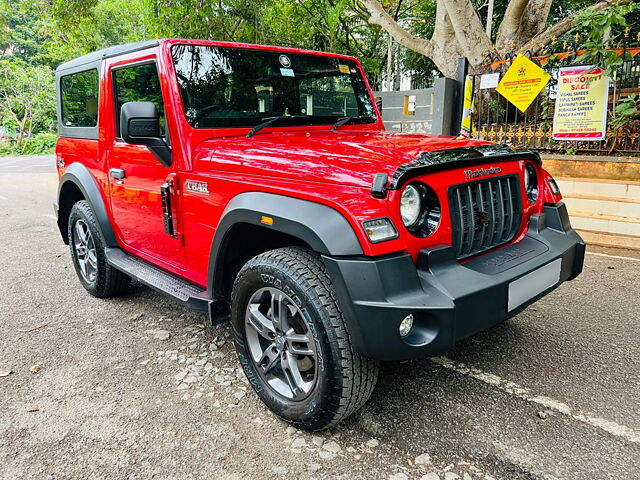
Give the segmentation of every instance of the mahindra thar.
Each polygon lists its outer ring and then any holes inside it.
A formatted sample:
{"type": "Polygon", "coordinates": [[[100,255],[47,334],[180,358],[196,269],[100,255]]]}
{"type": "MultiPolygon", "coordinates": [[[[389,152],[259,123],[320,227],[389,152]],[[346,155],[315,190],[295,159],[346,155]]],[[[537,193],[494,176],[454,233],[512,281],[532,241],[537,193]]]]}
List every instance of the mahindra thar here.
{"type": "Polygon", "coordinates": [[[468,139],[387,132],[360,63],[353,57],[295,49],[206,41],[167,39],[110,47],[64,63],[56,71],[59,138],[56,149],[59,188],[55,207],[61,234],[70,251],[81,285],[92,295],[103,298],[123,293],[133,278],[194,309],[206,312],[212,324],[230,320],[239,361],[256,394],[273,412],[296,427],[313,430],[330,427],[363,406],[375,387],[379,361],[441,355],[458,341],[513,316],[583,270],[584,243],[571,227],[558,187],[534,152],[468,139]]]}

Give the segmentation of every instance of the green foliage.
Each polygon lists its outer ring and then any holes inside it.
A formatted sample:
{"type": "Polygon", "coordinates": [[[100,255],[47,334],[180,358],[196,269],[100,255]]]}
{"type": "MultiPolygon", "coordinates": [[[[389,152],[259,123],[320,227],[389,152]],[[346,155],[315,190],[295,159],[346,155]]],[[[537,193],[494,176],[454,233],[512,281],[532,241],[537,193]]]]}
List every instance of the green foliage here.
{"type": "Polygon", "coordinates": [[[51,131],[54,125],[55,115],[55,103],[53,73],[49,67],[38,65],[31,65],[19,59],[0,60],[0,105],[2,109],[2,123],[9,123],[18,128],[17,145],[21,146],[23,137],[37,131],[51,131]]]}
{"type": "MultiPolygon", "coordinates": [[[[577,20],[578,28],[586,33],[586,40],[581,47],[588,50],[576,59],[577,62],[586,62],[600,65],[603,69],[605,75],[615,79],[616,74],[627,58],[610,49],[609,45],[616,45],[622,41],[625,29],[629,26],[630,22],[640,10],[640,3],[632,3],[627,5],[618,5],[598,11],[586,10],[579,14],[577,20]],[[605,36],[606,31],[611,32],[608,41],[605,36]]],[[[619,129],[640,117],[640,98],[636,93],[627,97],[618,104],[615,109],[615,115],[610,119],[610,124],[615,130],[619,129]]]]}
{"type": "Polygon", "coordinates": [[[367,21],[368,15],[354,5],[353,0],[300,0],[293,2],[289,0],[219,0],[215,2],[204,2],[200,0],[183,0],[179,2],[172,0],[144,0],[146,4],[148,31],[154,37],[194,38],[286,46],[349,54],[359,57],[363,62],[367,71],[374,74],[379,74],[386,54],[385,43],[379,40],[386,37],[379,28],[369,25],[367,21]]]}
{"type": "Polygon", "coordinates": [[[490,110],[492,116],[499,116],[503,115],[507,111],[506,110],[498,100],[491,100],[488,102],[489,112],[490,110]]]}
{"type": "Polygon", "coordinates": [[[34,155],[42,155],[54,153],[58,135],[54,133],[49,133],[43,132],[24,140],[21,146],[18,146],[14,141],[0,142],[0,156],[34,155]]]}
{"type": "Polygon", "coordinates": [[[615,116],[610,120],[610,124],[613,129],[617,130],[630,123],[635,120],[640,119],[640,94],[635,93],[628,96],[617,105],[615,109],[615,116]]]}
{"type": "Polygon", "coordinates": [[[147,9],[147,0],[54,0],[48,10],[48,14],[50,29],[50,37],[44,49],[54,64],[58,64],[86,53],[110,46],[125,43],[151,38],[147,28],[147,17],[151,17],[151,13],[147,9]]]}
{"type": "Polygon", "coordinates": [[[586,9],[579,13],[576,20],[577,28],[586,33],[586,38],[581,47],[587,51],[579,56],[575,61],[592,63],[602,65],[605,75],[612,77],[614,73],[626,59],[608,48],[611,45],[615,45],[621,41],[624,34],[624,30],[628,25],[629,16],[634,12],[640,11],[640,3],[632,3],[625,5],[617,5],[597,11],[586,9]],[[610,32],[610,39],[606,39],[606,32],[610,32]]]}

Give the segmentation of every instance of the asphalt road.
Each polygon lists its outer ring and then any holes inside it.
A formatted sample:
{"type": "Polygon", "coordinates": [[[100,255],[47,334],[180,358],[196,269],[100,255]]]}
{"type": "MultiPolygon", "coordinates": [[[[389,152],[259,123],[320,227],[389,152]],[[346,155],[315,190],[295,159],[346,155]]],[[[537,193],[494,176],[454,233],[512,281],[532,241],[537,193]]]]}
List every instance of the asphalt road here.
{"type": "Polygon", "coordinates": [[[126,297],[102,301],[86,295],[76,277],[67,251],[56,230],[52,208],[57,183],[51,156],[20,159],[0,158],[0,369],[14,371],[0,378],[0,479],[192,479],[201,478],[240,479],[315,478],[421,480],[517,479],[626,480],[640,478],[640,262],[634,252],[589,251],[583,276],[564,285],[513,319],[461,343],[444,358],[384,364],[378,385],[369,403],[358,414],[330,431],[314,435],[296,431],[277,420],[258,402],[238,369],[227,324],[204,330],[204,318],[137,284],[126,297]],[[35,375],[29,369],[36,364],[42,367],[35,375]]]}

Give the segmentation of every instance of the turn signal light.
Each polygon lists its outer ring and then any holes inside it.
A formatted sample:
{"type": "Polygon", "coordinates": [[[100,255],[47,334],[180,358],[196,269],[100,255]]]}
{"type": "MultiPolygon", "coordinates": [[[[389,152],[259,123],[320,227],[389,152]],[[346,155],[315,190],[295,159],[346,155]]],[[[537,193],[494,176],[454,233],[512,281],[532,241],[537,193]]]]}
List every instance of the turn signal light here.
{"type": "Polygon", "coordinates": [[[560,189],[556,182],[553,178],[549,177],[547,180],[548,186],[549,184],[550,189],[554,195],[558,195],[561,193],[560,190],[560,189]]]}
{"type": "Polygon", "coordinates": [[[381,219],[370,220],[363,222],[363,225],[365,232],[371,243],[377,243],[397,238],[398,237],[398,233],[390,219],[386,218],[379,218],[381,219]]]}

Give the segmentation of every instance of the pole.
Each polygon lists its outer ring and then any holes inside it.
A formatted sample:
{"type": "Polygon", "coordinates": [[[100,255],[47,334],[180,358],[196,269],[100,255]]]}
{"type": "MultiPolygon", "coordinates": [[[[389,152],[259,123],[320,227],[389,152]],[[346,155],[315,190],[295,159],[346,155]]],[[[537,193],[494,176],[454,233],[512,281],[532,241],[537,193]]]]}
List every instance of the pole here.
{"type": "Polygon", "coordinates": [[[459,58],[456,80],[456,89],[455,106],[453,118],[453,131],[457,135],[460,131],[460,127],[463,115],[464,103],[465,82],[468,74],[469,63],[466,57],[459,58]]]}
{"type": "Polygon", "coordinates": [[[494,8],[494,0],[488,0],[488,7],[486,25],[486,33],[490,40],[491,39],[492,27],[492,20],[494,8]]]}
{"type": "Polygon", "coordinates": [[[393,39],[390,33],[388,36],[387,65],[387,91],[392,91],[392,65],[393,43],[393,39]]]}

